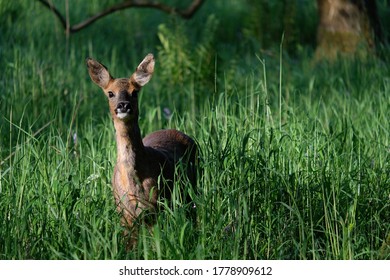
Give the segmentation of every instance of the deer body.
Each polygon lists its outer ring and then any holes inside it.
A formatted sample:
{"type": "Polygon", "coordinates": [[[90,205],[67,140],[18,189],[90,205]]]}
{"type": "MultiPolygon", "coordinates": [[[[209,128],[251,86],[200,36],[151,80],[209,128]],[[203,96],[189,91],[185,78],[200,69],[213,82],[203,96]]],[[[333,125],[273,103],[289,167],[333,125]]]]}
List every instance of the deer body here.
{"type": "Polygon", "coordinates": [[[91,79],[102,88],[109,100],[110,109],[116,133],[117,153],[117,159],[112,179],[113,191],[117,206],[117,210],[122,213],[124,225],[131,227],[138,216],[145,210],[156,211],[158,196],[170,199],[170,189],[175,178],[175,169],[179,161],[184,161],[187,166],[186,174],[191,183],[195,185],[195,163],[196,147],[195,143],[190,137],[179,131],[173,129],[156,131],[142,139],[138,123],[138,101],[137,96],[139,91],[151,78],[154,68],[154,57],[149,53],[140,64],[130,78],[114,79],[109,73],[106,67],[94,60],[87,58],[87,65],[91,79]]]}

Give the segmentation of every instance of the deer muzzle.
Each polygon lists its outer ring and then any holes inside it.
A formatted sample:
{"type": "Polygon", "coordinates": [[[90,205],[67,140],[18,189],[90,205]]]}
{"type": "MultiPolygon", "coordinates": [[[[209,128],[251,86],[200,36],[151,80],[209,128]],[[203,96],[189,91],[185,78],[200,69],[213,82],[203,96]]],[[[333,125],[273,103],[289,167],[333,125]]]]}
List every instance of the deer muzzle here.
{"type": "Polygon", "coordinates": [[[132,112],[131,105],[130,107],[130,102],[126,101],[123,101],[118,103],[116,108],[115,111],[116,114],[119,119],[124,119],[128,117],[132,112]]]}

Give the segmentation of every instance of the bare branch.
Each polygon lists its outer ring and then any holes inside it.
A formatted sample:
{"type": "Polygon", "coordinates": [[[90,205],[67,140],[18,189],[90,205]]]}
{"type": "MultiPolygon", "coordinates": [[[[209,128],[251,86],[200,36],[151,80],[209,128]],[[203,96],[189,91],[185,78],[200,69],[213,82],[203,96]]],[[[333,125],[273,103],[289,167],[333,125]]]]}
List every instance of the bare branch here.
{"type": "Polygon", "coordinates": [[[169,6],[159,2],[155,2],[144,0],[129,0],[112,6],[107,9],[100,12],[92,16],[77,24],[71,26],[67,26],[67,22],[64,16],[60,12],[50,1],[44,0],[37,0],[41,3],[47,8],[51,10],[58,18],[64,29],[67,30],[67,27],[70,33],[74,33],[88,26],[99,19],[117,11],[129,8],[151,8],[156,9],[169,14],[175,14],[185,19],[190,19],[202,5],[204,2],[204,0],[193,0],[187,8],[183,10],[179,10],[175,7],[169,6]]]}
{"type": "Polygon", "coordinates": [[[58,18],[64,29],[66,29],[66,21],[65,19],[60,12],[52,3],[44,0],[37,0],[41,3],[46,7],[52,11],[58,18]]]}

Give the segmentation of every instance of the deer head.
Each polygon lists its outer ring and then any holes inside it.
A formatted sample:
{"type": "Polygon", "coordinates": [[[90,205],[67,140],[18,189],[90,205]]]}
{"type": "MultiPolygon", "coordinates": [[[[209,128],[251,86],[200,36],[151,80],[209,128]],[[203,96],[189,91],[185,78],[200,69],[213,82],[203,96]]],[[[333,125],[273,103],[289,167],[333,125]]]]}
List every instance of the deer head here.
{"type": "Polygon", "coordinates": [[[138,120],[138,101],[137,94],[142,87],[149,82],[153,74],[155,61],[152,54],[148,54],[139,65],[134,73],[128,78],[121,78],[117,79],[113,78],[106,67],[102,64],[90,58],[87,58],[86,63],[88,67],[89,74],[93,82],[102,88],[109,101],[110,111],[114,121],[120,121],[127,122],[131,120],[138,120]]]}

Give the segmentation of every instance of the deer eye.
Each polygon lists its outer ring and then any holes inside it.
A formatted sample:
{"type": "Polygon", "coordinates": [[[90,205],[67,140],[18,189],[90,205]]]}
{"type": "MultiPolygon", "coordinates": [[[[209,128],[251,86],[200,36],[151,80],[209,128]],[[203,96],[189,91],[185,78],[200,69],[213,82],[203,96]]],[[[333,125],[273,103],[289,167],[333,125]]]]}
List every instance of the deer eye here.
{"type": "Polygon", "coordinates": [[[139,91],[138,90],[134,90],[131,95],[133,96],[131,97],[137,98],[138,97],[138,93],[139,91]]]}
{"type": "Polygon", "coordinates": [[[113,92],[111,91],[109,91],[108,94],[109,98],[111,98],[115,96],[113,92]]]}

